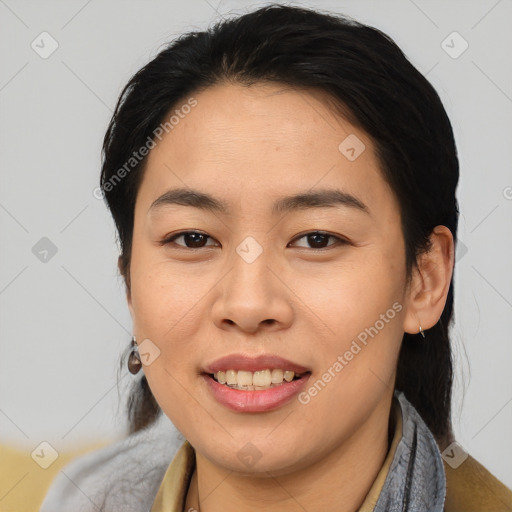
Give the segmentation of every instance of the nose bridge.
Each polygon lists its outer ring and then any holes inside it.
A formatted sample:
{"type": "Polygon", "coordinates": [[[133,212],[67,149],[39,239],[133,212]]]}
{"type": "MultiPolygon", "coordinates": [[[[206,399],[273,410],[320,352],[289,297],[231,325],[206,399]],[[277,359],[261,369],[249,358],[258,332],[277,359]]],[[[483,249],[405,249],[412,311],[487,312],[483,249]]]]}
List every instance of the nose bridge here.
{"type": "Polygon", "coordinates": [[[259,303],[263,304],[268,303],[272,300],[275,276],[270,269],[272,262],[270,257],[270,250],[263,245],[264,241],[260,243],[253,236],[248,236],[236,247],[231,259],[231,269],[229,280],[228,292],[230,297],[234,300],[238,299],[241,304],[246,303],[255,307],[259,303]]]}
{"type": "Polygon", "coordinates": [[[253,237],[246,237],[235,249],[229,261],[230,270],[220,284],[223,288],[215,307],[215,321],[221,324],[237,324],[240,328],[252,332],[258,329],[260,325],[275,324],[281,324],[289,322],[291,317],[291,309],[285,289],[276,275],[276,269],[272,268],[274,259],[269,251],[253,237]]]}

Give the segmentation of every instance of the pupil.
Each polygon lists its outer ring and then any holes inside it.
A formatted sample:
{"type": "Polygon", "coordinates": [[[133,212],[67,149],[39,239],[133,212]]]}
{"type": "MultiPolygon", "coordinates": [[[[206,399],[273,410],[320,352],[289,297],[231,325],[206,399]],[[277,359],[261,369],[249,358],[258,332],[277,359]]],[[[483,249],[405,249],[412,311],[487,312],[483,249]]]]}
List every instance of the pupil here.
{"type": "Polygon", "coordinates": [[[186,239],[187,242],[191,241],[191,242],[194,247],[196,246],[200,246],[201,242],[201,238],[205,236],[199,233],[189,233],[185,235],[186,239]]]}
{"type": "Polygon", "coordinates": [[[324,243],[327,236],[328,235],[322,234],[316,234],[312,235],[308,235],[308,240],[310,244],[316,248],[315,244],[319,244],[322,245],[322,238],[324,239],[324,243]],[[310,241],[313,240],[313,242],[310,241]]]}

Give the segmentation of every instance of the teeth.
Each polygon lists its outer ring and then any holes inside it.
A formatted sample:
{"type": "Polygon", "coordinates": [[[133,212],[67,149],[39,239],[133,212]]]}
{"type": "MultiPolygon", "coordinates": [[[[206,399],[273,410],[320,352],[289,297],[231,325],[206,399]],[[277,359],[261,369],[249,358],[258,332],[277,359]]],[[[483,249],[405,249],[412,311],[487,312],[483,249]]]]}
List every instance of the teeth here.
{"type": "Polygon", "coordinates": [[[275,369],[273,370],[272,371],[271,378],[271,382],[275,384],[277,383],[278,384],[282,382],[283,380],[283,370],[279,369],[275,369]]]}
{"type": "Polygon", "coordinates": [[[293,371],[285,371],[284,374],[284,380],[287,380],[285,381],[290,382],[292,379],[293,381],[294,375],[295,375],[293,371]]]}
{"type": "Polygon", "coordinates": [[[237,372],[234,370],[227,370],[225,374],[226,379],[226,383],[229,385],[236,385],[237,383],[237,372]]]}
{"type": "Polygon", "coordinates": [[[238,371],[237,376],[237,381],[236,383],[240,386],[252,386],[253,384],[253,377],[252,372],[248,371],[238,371]]]}
{"type": "MultiPolygon", "coordinates": [[[[258,371],[254,372],[253,376],[252,377],[252,384],[255,386],[261,387],[265,387],[270,386],[271,382],[271,374],[270,370],[266,369],[268,370],[258,371]]],[[[239,383],[240,385],[240,380],[239,383]]]]}
{"type": "MultiPolygon", "coordinates": [[[[296,375],[294,371],[278,369],[266,369],[253,372],[242,370],[237,371],[232,369],[224,371],[219,371],[214,373],[214,379],[221,383],[238,389],[249,390],[261,390],[268,389],[277,385],[281,385],[283,381],[290,382],[294,379],[296,375]]],[[[298,378],[303,374],[297,374],[298,378]]]]}

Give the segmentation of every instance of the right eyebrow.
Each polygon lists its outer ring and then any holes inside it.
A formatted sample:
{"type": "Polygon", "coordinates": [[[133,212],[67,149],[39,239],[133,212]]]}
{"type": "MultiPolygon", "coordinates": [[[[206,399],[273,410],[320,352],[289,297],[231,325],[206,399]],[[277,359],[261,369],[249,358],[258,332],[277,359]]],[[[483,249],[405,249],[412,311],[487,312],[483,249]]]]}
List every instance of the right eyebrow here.
{"type": "Polygon", "coordinates": [[[215,212],[226,215],[227,215],[231,212],[227,203],[208,194],[193,189],[183,188],[178,188],[167,191],[155,200],[150,206],[149,211],[161,208],[162,206],[175,204],[192,207],[204,210],[215,212]]]}

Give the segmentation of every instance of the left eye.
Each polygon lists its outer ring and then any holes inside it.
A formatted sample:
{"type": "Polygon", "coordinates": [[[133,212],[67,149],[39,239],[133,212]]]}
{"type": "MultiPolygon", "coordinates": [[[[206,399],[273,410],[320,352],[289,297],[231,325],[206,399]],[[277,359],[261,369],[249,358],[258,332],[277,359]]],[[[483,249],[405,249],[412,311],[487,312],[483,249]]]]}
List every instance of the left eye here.
{"type": "MultiPolygon", "coordinates": [[[[348,243],[344,239],[328,233],[317,231],[312,231],[294,239],[294,241],[303,239],[307,239],[307,243],[311,244],[313,249],[321,249],[335,245],[348,243]],[[336,243],[328,244],[326,247],[325,243],[330,239],[334,239],[336,243]]],[[[204,242],[211,237],[201,232],[195,231],[188,231],[178,233],[162,241],[161,245],[173,243],[182,237],[186,245],[176,244],[176,245],[190,249],[199,249],[205,247],[204,242]]]]}

